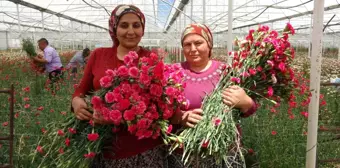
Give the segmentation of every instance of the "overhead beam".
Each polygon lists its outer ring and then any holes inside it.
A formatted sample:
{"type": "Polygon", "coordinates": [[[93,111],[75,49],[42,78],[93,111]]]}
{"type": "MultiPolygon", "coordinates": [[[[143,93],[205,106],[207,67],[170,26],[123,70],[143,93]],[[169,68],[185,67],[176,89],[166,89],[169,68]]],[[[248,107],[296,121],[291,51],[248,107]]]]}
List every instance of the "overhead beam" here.
{"type": "MultiPolygon", "coordinates": [[[[297,14],[292,15],[279,18],[274,19],[261,22],[259,22],[251,24],[235,27],[234,26],[233,30],[238,29],[254,26],[255,26],[263,24],[270,23],[283,20],[290,19],[306,15],[311,14],[313,14],[313,10],[311,10],[309,11],[297,14]]],[[[335,9],[340,8],[340,4],[335,5],[329,6],[324,8],[324,11],[334,10],[335,9]]],[[[228,31],[228,29],[227,29],[225,30],[224,30],[216,32],[214,32],[218,34],[220,33],[224,33],[228,31]]]]}
{"type": "Polygon", "coordinates": [[[71,17],[54,11],[44,8],[41,7],[24,1],[20,0],[7,0],[12,2],[18,4],[34,9],[39,10],[39,11],[47,13],[58,16],[59,17],[73,21],[84,24],[95,27],[102,29],[106,31],[108,31],[108,29],[104,27],[100,26],[87,22],[71,17]]]}
{"type": "MultiPolygon", "coordinates": [[[[25,27],[34,28],[47,30],[53,32],[60,32],[58,31],[60,30],[48,28],[39,26],[34,26],[25,24],[21,24],[21,27],[25,27]]],[[[12,25],[17,25],[19,24],[14,22],[0,21],[0,23],[2,23],[12,25]]],[[[86,31],[83,31],[79,32],[76,33],[94,33],[96,32],[86,31]]],[[[72,31],[60,31],[62,33],[72,33],[72,31]]]]}
{"type": "Polygon", "coordinates": [[[179,4],[178,8],[175,8],[176,11],[173,15],[168,25],[167,25],[164,33],[166,33],[176,20],[180,13],[181,12],[182,12],[186,4],[187,5],[189,1],[190,0],[181,0],[179,4]]]}

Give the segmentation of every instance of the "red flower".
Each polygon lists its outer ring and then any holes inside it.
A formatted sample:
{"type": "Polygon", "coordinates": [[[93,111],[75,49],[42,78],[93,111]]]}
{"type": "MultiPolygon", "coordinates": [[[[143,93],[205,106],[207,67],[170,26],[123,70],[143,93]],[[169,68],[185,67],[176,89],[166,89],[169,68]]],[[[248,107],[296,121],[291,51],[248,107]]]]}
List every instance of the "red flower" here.
{"type": "Polygon", "coordinates": [[[151,84],[150,89],[150,94],[157,97],[161,97],[162,93],[163,93],[163,89],[162,86],[155,84],[151,84]]]}
{"type": "Polygon", "coordinates": [[[30,104],[26,104],[25,103],[24,108],[26,108],[26,109],[30,107],[30,104]]]}
{"type": "Polygon", "coordinates": [[[137,125],[129,125],[128,127],[128,131],[132,134],[134,134],[134,133],[137,129],[137,125]]]}
{"type": "Polygon", "coordinates": [[[122,113],[118,110],[111,110],[109,114],[110,120],[112,120],[114,124],[118,126],[119,125],[120,125],[122,118],[122,113]]]}
{"type": "Polygon", "coordinates": [[[65,145],[68,146],[70,145],[70,140],[71,139],[67,138],[65,140],[65,145]]]}
{"type": "Polygon", "coordinates": [[[93,120],[90,120],[89,123],[91,126],[94,126],[94,124],[93,120]]]}
{"type": "Polygon", "coordinates": [[[232,76],[231,81],[235,83],[240,83],[240,78],[234,77],[233,78],[232,76]]]}
{"type": "Polygon", "coordinates": [[[250,70],[248,70],[251,75],[255,75],[256,73],[256,69],[250,68],[248,69],[250,70]]]}
{"type": "Polygon", "coordinates": [[[41,106],[36,109],[40,111],[41,111],[45,108],[42,106],[41,106]]]}
{"type": "Polygon", "coordinates": [[[213,121],[214,126],[219,126],[221,123],[221,119],[217,118],[219,117],[215,117],[214,116],[213,121]]]}
{"type": "Polygon", "coordinates": [[[133,67],[129,68],[129,71],[128,72],[130,77],[135,78],[137,78],[139,74],[139,71],[137,67],[133,67]]]}
{"type": "Polygon", "coordinates": [[[169,125],[166,132],[168,134],[170,134],[173,128],[173,126],[171,125],[169,125]]]}
{"type": "Polygon", "coordinates": [[[3,121],[2,126],[6,127],[4,126],[8,126],[9,122],[4,122],[3,121]]]}
{"type": "Polygon", "coordinates": [[[64,136],[64,134],[63,130],[58,130],[58,135],[60,136],[64,136]]]}
{"type": "Polygon", "coordinates": [[[248,154],[252,155],[253,153],[254,155],[254,150],[251,148],[248,149],[248,154]]]}
{"type": "Polygon", "coordinates": [[[142,119],[140,119],[137,123],[137,128],[140,129],[148,129],[150,126],[152,122],[151,120],[144,118],[142,119]]]}
{"type": "Polygon", "coordinates": [[[201,146],[203,147],[201,148],[207,148],[209,144],[209,140],[207,140],[203,142],[201,146]]]}
{"type": "Polygon", "coordinates": [[[42,146],[37,146],[37,149],[36,149],[39,153],[43,154],[44,152],[42,146]]]}
{"type": "Polygon", "coordinates": [[[113,103],[115,99],[114,93],[112,92],[107,92],[105,95],[105,101],[108,103],[113,103]]]}
{"type": "Polygon", "coordinates": [[[59,148],[58,152],[60,153],[58,154],[63,154],[64,152],[63,148],[59,148]]]}
{"type": "Polygon", "coordinates": [[[302,115],[306,118],[308,118],[308,112],[303,111],[302,113],[301,111],[301,115],[302,115]]]}
{"type": "Polygon", "coordinates": [[[93,134],[88,134],[87,137],[89,141],[95,141],[99,138],[99,134],[97,133],[91,133],[93,134]]]}
{"type": "Polygon", "coordinates": [[[124,66],[120,66],[117,71],[118,75],[123,77],[127,77],[129,75],[128,70],[128,68],[124,66]]]}
{"type": "Polygon", "coordinates": [[[102,101],[100,97],[98,96],[93,96],[91,100],[91,102],[93,106],[94,109],[100,109],[102,106],[102,101]]]}
{"type": "Polygon", "coordinates": [[[93,152],[91,152],[87,154],[84,154],[84,157],[87,158],[94,158],[96,154],[93,152]]]}
{"type": "Polygon", "coordinates": [[[42,128],[41,131],[43,134],[44,134],[48,131],[44,129],[46,128],[42,128]]]}
{"type": "Polygon", "coordinates": [[[76,134],[76,129],[72,128],[68,128],[68,131],[72,134],[76,134]]]}
{"type": "Polygon", "coordinates": [[[123,99],[119,101],[117,105],[118,106],[118,110],[122,111],[129,108],[130,104],[130,103],[129,99],[123,99]]]}
{"type": "Polygon", "coordinates": [[[26,92],[30,92],[30,87],[28,86],[22,89],[24,90],[22,91],[26,92]]]}
{"type": "Polygon", "coordinates": [[[279,68],[281,72],[285,72],[286,68],[285,69],[285,64],[282,62],[280,62],[278,66],[278,68],[279,68]]]}
{"type": "Polygon", "coordinates": [[[106,75],[109,76],[115,76],[115,72],[111,69],[107,69],[105,72],[106,75]]]}
{"type": "Polygon", "coordinates": [[[273,95],[273,93],[274,91],[271,85],[270,87],[269,85],[267,93],[268,97],[274,96],[273,95]]]}
{"type": "Polygon", "coordinates": [[[105,76],[100,79],[100,84],[102,88],[107,88],[111,86],[112,84],[112,80],[113,80],[112,76],[105,76]]]}
{"type": "Polygon", "coordinates": [[[134,111],[130,110],[126,110],[123,115],[124,119],[128,121],[131,121],[135,119],[136,113],[134,111]]]}
{"type": "Polygon", "coordinates": [[[23,99],[25,102],[31,100],[27,97],[26,97],[23,99]]]}
{"type": "Polygon", "coordinates": [[[326,101],[325,100],[321,100],[323,101],[320,103],[320,106],[325,106],[326,105],[326,101]]]}
{"type": "Polygon", "coordinates": [[[276,131],[272,131],[271,133],[272,135],[276,135],[278,133],[276,131]]]}

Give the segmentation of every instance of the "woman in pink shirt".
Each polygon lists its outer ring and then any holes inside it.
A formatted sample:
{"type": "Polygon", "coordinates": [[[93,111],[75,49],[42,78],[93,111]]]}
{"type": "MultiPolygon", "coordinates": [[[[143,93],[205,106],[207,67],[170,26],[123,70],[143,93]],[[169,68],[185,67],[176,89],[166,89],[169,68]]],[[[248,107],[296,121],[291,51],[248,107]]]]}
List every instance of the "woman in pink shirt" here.
{"type": "MultiPolygon", "coordinates": [[[[219,80],[223,69],[225,68],[225,64],[221,62],[212,60],[211,56],[213,45],[213,40],[211,32],[207,26],[200,24],[191,24],[186,27],[182,34],[181,42],[186,60],[180,64],[185,77],[186,86],[184,93],[189,102],[189,109],[176,114],[171,123],[187,127],[194,127],[202,118],[203,111],[201,110],[203,100],[205,96],[213,91],[219,80]]],[[[237,86],[231,86],[223,91],[222,95],[223,99],[223,102],[229,106],[233,106],[240,109],[241,113],[241,117],[248,117],[256,111],[256,106],[253,100],[246,93],[243,89],[237,86]]],[[[218,165],[212,160],[207,159],[203,160],[200,159],[195,161],[195,165],[199,165],[199,167],[224,167],[227,165],[218,165]]],[[[181,161],[181,155],[175,154],[169,157],[170,167],[184,167],[181,161]]],[[[242,165],[235,164],[233,167],[242,167],[242,165]]]]}

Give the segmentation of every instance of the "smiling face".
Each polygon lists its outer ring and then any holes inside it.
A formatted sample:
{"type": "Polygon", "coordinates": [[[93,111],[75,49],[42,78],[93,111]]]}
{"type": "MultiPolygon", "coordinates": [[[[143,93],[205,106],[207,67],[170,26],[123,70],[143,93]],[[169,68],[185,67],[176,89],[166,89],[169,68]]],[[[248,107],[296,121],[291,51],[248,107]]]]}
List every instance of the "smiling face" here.
{"type": "Polygon", "coordinates": [[[190,34],[186,35],[183,41],[183,48],[184,54],[188,63],[192,65],[197,64],[202,64],[207,63],[210,59],[209,57],[210,49],[208,46],[208,44],[205,39],[201,36],[196,34],[190,34]]]}
{"type": "Polygon", "coordinates": [[[136,15],[132,13],[126,13],[128,14],[124,14],[120,19],[117,26],[117,31],[116,33],[119,44],[120,45],[125,48],[130,49],[138,46],[139,42],[140,42],[143,35],[143,30],[144,32],[140,18],[136,15]]]}

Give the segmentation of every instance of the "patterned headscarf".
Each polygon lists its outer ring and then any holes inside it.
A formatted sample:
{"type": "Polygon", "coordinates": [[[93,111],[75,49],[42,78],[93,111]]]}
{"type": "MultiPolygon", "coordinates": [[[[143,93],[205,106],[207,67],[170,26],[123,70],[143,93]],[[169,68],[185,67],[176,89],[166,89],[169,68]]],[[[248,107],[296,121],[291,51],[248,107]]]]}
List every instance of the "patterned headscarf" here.
{"type": "Polygon", "coordinates": [[[139,8],[133,5],[118,5],[112,12],[109,21],[109,32],[112,39],[114,43],[114,46],[117,46],[119,43],[116,33],[118,24],[120,19],[124,14],[131,13],[135,14],[140,18],[143,29],[144,32],[145,26],[145,17],[144,15],[139,8]]]}
{"type": "Polygon", "coordinates": [[[213,46],[213,38],[210,30],[207,26],[203,24],[195,23],[196,24],[191,24],[187,26],[184,30],[182,34],[181,41],[182,46],[183,46],[183,42],[186,35],[187,36],[189,34],[197,34],[201,36],[205,39],[207,43],[209,48],[210,48],[210,53],[213,46]]]}

